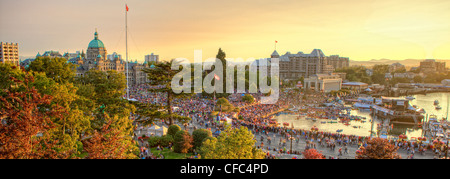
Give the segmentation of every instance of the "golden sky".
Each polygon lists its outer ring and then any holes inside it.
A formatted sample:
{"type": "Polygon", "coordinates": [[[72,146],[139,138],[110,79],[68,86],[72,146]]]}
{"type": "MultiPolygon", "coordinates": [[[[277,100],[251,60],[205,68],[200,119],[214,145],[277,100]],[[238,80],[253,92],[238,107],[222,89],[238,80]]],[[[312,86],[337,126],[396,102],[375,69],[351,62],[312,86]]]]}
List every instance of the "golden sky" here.
{"type": "Polygon", "coordinates": [[[432,58],[437,59],[450,59],[450,1],[446,0],[244,0],[230,0],[224,1],[208,0],[77,0],[1,0],[0,5],[0,41],[19,43],[19,56],[33,56],[48,50],[57,50],[62,53],[67,51],[72,52],[85,50],[92,39],[96,28],[109,53],[117,52],[125,56],[125,3],[129,5],[128,19],[129,33],[128,43],[130,59],[143,61],[145,55],[152,53],[159,54],[162,60],[182,57],[193,60],[194,49],[203,50],[203,58],[215,57],[219,48],[223,49],[229,58],[267,58],[274,51],[274,41],[278,40],[277,51],[281,54],[299,52],[309,53],[314,49],[321,49],[327,55],[337,55],[348,57],[352,60],[391,59],[395,60],[432,58]]]}

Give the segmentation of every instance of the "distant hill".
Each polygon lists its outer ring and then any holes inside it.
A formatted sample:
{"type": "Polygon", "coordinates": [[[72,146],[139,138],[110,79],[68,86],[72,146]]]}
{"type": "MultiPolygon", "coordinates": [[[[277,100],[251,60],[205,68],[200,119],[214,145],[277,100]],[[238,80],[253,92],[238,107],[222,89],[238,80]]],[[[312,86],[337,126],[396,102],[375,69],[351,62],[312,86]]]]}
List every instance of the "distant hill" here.
{"type": "MultiPolygon", "coordinates": [[[[412,67],[418,67],[420,64],[420,62],[426,60],[424,59],[411,59],[399,60],[381,59],[371,59],[373,60],[365,61],[356,61],[350,60],[350,66],[361,66],[371,67],[375,65],[382,64],[387,64],[389,65],[397,62],[403,65],[408,69],[412,67]]],[[[436,61],[441,62],[446,62],[446,63],[447,68],[450,64],[450,60],[441,60],[437,59],[436,61]]]]}

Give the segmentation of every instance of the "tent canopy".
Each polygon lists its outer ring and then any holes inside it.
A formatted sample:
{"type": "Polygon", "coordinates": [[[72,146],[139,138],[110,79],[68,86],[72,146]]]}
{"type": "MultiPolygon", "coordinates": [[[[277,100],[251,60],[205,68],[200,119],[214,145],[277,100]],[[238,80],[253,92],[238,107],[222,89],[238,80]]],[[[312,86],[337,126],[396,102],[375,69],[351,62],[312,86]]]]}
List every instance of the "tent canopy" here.
{"type": "Polygon", "coordinates": [[[149,128],[149,132],[159,136],[162,136],[167,134],[167,129],[168,131],[167,127],[163,126],[162,127],[155,125],[149,128]]]}

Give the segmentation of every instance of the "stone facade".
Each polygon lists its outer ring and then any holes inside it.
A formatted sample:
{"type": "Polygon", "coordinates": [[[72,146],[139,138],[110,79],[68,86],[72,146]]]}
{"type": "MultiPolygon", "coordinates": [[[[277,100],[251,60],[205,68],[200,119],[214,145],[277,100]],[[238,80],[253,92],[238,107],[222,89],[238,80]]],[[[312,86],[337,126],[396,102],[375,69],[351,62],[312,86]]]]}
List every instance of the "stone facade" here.
{"type": "Polygon", "coordinates": [[[98,34],[96,31],[94,35],[94,40],[91,41],[86,52],[86,58],[84,58],[79,55],[76,58],[68,59],[68,62],[78,65],[76,73],[76,76],[80,77],[84,75],[88,71],[92,69],[103,71],[115,70],[122,73],[126,76],[128,66],[128,84],[131,86],[136,85],[143,84],[148,82],[146,74],[140,70],[149,67],[149,63],[145,62],[141,64],[136,61],[134,62],[129,61],[127,66],[127,62],[120,58],[119,54],[114,54],[114,58],[107,58],[108,54],[106,49],[102,41],[98,38],[98,34]]]}
{"type": "Polygon", "coordinates": [[[339,75],[319,74],[314,74],[316,75],[312,75],[308,78],[304,78],[304,85],[305,89],[310,89],[315,91],[322,92],[338,91],[341,89],[342,85],[342,80],[339,75]]]}
{"type": "Polygon", "coordinates": [[[299,52],[296,54],[292,54],[288,52],[280,57],[276,51],[272,52],[271,58],[280,58],[279,64],[280,80],[293,80],[298,79],[301,77],[307,78],[312,75],[319,74],[329,74],[333,72],[337,69],[347,67],[349,66],[349,58],[339,57],[338,55],[326,56],[324,54],[320,49],[315,49],[309,54],[304,54],[303,52],[299,52]]]}
{"type": "Polygon", "coordinates": [[[421,72],[426,73],[444,72],[446,71],[446,63],[444,62],[437,62],[436,60],[432,59],[427,59],[427,60],[420,62],[420,68],[421,72]]]}

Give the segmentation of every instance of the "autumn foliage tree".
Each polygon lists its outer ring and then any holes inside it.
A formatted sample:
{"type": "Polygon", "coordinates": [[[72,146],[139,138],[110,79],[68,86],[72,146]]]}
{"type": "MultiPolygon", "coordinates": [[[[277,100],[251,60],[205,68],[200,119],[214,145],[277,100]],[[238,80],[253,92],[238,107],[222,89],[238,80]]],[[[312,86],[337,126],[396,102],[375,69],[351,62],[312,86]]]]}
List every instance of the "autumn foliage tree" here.
{"type": "MultiPolygon", "coordinates": [[[[0,95],[0,158],[5,159],[30,159],[53,158],[67,158],[70,154],[58,151],[58,141],[51,138],[50,131],[55,128],[51,118],[57,118],[66,113],[63,109],[56,105],[51,108],[45,107],[51,104],[52,100],[52,96],[46,95],[42,95],[30,84],[34,82],[33,76],[28,73],[24,73],[23,81],[11,76],[9,80],[15,83],[3,89],[3,95],[0,95]]],[[[13,66],[13,69],[18,68],[13,66]]]]}
{"type": "Polygon", "coordinates": [[[185,130],[181,130],[177,132],[174,137],[174,151],[178,153],[188,153],[188,152],[193,146],[193,139],[191,135],[185,130]]]}
{"type": "Polygon", "coordinates": [[[367,142],[367,147],[361,147],[359,151],[357,151],[356,159],[399,159],[402,157],[397,153],[398,147],[389,143],[388,140],[380,138],[373,138],[368,141],[367,142]]]}
{"type": "Polygon", "coordinates": [[[302,153],[304,157],[304,159],[325,159],[322,153],[319,152],[315,149],[310,149],[306,150],[303,152],[302,153]]]}
{"type": "MultiPolygon", "coordinates": [[[[121,131],[115,128],[110,127],[114,120],[109,120],[109,122],[105,123],[101,129],[102,130],[95,130],[91,136],[86,137],[86,139],[82,140],[83,146],[88,155],[84,158],[89,159],[130,159],[137,157],[131,153],[133,153],[132,148],[132,143],[126,141],[130,141],[125,138],[130,137],[128,136],[121,135],[121,131]]],[[[111,119],[107,116],[104,116],[108,119],[111,119]]]]}

